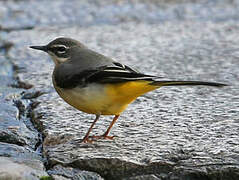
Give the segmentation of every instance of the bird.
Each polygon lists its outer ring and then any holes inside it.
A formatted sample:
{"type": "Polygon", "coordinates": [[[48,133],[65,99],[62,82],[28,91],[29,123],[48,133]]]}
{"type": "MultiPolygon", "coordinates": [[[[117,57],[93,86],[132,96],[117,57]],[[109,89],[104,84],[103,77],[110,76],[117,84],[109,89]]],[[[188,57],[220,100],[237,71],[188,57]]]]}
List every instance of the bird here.
{"type": "Polygon", "coordinates": [[[131,103],[138,97],[144,94],[164,86],[192,86],[201,85],[219,87],[225,86],[228,84],[214,82],[200,81],[196,81],[172,80],[157,76],[144,74],[127,65],[121,63],[90,49],[80,42],[74,39],[65,37],[58,37],[46,45],[40,46],[30,46],[30,48],[48,53],[54,62],[55,66],[52,75],[53,86],[61,98],[70,105],[79,110],[86,113],[95,115],[95,118],[85,135],[81,141],[83,143],[91,143],[99,139],[113,139],[115,136],[109,136],[109,132],[121,114],[127,107],[131,103]],[[90,136],[91,131],[101,115],[113,115],[114,117],[108,128],[102,135],[96,136],[97,135],[90,136]]]}

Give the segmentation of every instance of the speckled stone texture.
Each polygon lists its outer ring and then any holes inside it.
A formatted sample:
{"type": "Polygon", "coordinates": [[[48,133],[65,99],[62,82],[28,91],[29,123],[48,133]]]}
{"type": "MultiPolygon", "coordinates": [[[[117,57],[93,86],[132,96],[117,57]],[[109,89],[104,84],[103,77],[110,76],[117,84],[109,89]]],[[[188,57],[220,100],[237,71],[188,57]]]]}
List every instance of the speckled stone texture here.
{"type": "MultiPolygon", "coordinates": [[[[59,166],[80,170],[95,172],[105,179],[127,179],[202,180],[207,179],[234,180],[239,179],[239,142],[238,131],[239,98],[238,94],[239,86],[239,59],[238,14],[238,2],[227,3],[223,1],[202,3],[183,2],[178,4],[137,1],[136,6],[128,3],[128,7],[120,1],[116,7],[121,5],[122,22],[118,21],[120,15],[114,15],[117,11],[112,10],[112,18],[104,18],[98,14],[107,12],[108,5],[96,4],[102,8],[98,10],[92,9],[92,15],[96,11],[94,18],[90,15],[86,17],[76,14],[77,19],[67,24],[62,20],[60,12],[56,12],[55,16],[61,23],[52,23],[52,17],[48,22],[43,10],[42,16],[47,23],[39,22],[39,26],[31,30],[13,31],[7,34],[7,39],[14,43],[14,47],[10,50],[9,54],[17,66],[25,68],[19,74],[20,78],[33,85],[35,90],[43,91],[46,93],[38,98],[41,103],[37,108],[35,121],[39,122],[41,131],[46,138],[43,146],[44,154],[48,159],[48,168],[52,170],[59,166]],[[111,131],[111,135],[117,136],[113,141],[105,140],[100,140],[91,144],[82,144],[78,142],[84,135],[94,118],[93,115],[88,115],[76,110],[65,103],[56,93],[52,86],[51,75],[53,68],[53,63],[47,54],[29,49],[29,45],[43,45],[60,36],[65,36],[77,39],[92,49],[132,66],[145,73],[183,80],[201,80],[221,82],[231,85],[223,88],[201,87],[164,87],[138,98],[121,116],[111,131]],[[92,18],[90,23],[85,24],[86,18],[92,18]],[[135,12],[138,16],[129,16],[135,12]],[[96,16],[103,21],[98,22],[96,16]],[[125,7],[128,11],[123,11],[125,7]]],[[[112,116],[105,116],[100,119],[93,130],[93,134],[102,134],[111,121],[112,116]]],[[[83,6],[74,1],[71,6],[78,5],[86,10],[89,5],[83,6]]],[[[55,172],[54,177],[63,175],[55,172]]],[[[69,11],[67,4],[64,11],[69,11]]],[[[62,17],[70,17],[63,13],[62,17]]],[[[44,7],[39,6],[36,11],[44,7]]]]}

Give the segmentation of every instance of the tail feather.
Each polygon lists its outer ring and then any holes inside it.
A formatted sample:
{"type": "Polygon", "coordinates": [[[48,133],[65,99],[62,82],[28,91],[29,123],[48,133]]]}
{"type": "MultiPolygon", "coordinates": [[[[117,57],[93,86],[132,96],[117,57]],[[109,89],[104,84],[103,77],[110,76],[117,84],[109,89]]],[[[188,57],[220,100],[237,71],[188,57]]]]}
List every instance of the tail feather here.
{"type": "Polygon", "coordinates": [[[190,86],[201,85],[207,86],[211,86],[220,87],[227,86],[227,84],[212,82],[196,81],[155,81],[151,83],[152,85],[159,86],[188,86],[186,85],[190,86]]]}

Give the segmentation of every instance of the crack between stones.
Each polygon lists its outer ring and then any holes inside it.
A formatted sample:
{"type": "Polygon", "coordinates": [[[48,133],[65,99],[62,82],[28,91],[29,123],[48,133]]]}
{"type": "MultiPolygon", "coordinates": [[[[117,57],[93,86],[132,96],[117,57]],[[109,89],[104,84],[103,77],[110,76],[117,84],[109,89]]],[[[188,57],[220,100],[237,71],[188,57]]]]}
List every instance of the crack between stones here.
{"type": "MultiPolygon", "coordinates": [[[[0,51],[3,51],[3,56],[9,61],[12,66],[13,72],[13,79],[17,83],[11,84],[9,84],[9,86],[15,88],[24,89],[27,91],[24,91],[20,94],[20,98],[14,99],[13,100],[13,106],[15,106],[18,110],[17,119],[22,121],[30,131],[34,131],[35,130],[38,134],[37,142],[36,143],[32,149],[39,155],[42,157],[44,166],[47,173],[48,167],[48,158],[44,156],[43,151],[44,134],[42,133],[41,128],[36,122],[36,118],[38,121],[41,117],[40,115],[36,113],[34,109],[41,103],[36,100],[39,96],[40,96],[44,94],[44,92],[38,91],[32,92],[28,92],[28,90],[32,88],[34,86],[21,80],[20,79],[17,74],[18,74],[19,67],[15,65],[11,59],[8,54],[9,50],[15,45],[11,42],[6,41],[8,42],[3,42],[3,43],[0,47],[0,51]],[[26,100],[30,100],[27,103],[26,100]]],[[[7,32],[17,30],[23,30],[21,29],[5,29],[7,32]]],[[[14,143],[14,144],[22,146],[25,144],[23,143],[18,142],[14,143]]],[[[34,27],[28,27],[26,28],[22,28],[25,29],[31,29],[34,27]]],[[[0,25],[0,31],[4,30],[0,25]]],[[[12,141],[8,143],[12,144],[12,141]]]]}

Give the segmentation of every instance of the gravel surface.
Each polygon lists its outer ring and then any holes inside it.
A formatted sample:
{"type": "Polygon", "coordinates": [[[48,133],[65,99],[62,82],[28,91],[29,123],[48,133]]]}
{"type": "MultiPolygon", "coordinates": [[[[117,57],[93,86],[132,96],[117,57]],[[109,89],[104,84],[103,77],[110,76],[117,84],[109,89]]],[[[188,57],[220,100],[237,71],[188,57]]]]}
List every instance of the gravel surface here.
{"type": "MultiPolygon", "coordinates": [[[[56,170],[59,165],[70,168],[96,172],[106,179],[216,179],[239,179],[239,146],[238,130],[239,98],[238,94],[239,86],[238,20],[238,1],[202,1],[195,3],[191,1],[176,3],[158,3],[154,1],[137,1],[133,3],[119,1],[105,4],[105,2],[98,3],[90,1],[73,1],[69,3],[65,1],[51,1],[45,8],[48,1],[44,1],[40,4],[31,0],[28,5],[35,8],[24,8],[21,16],[30,16],[29,21],[10,24],[15,20],[3,21],[2,27],[9,28],[24,28],[34,26],[32,30],[14,30],[8,33],[2,33],[2,38],[14,43],[14,47],[8,52],[15,65],[24,69],[17,74],[23,81],[35,85],[32,90],[44,92],[37,100],[42,103],[37,107],[35,120],[46,138],[42,149],[49,162],[48,168],[56,170]],[[29,45],[44,45],[59,36],[64,36],[77,39],[92,49],[133,67],[145,73],[181,80],[200,80],[221,82],[231,85],[223,88],[201,87],[164,87],[138,98],[121,116],[111,131],[111,135],[117,136],[113,141],[105,140],[100,140],[92,144],[80,144],[79,140],[84,136],[94,117],[76,110],[68,105],[58,96],[53,88],[51,80],[51,74],[54,64],[46,54],[29,49],[29,45]],[[75,11],[75,16],[68,15],[75,11]],[[83,11],[77,11],[80,7],[83,11]],[[41,12],[41,16],[35,15],[41,12]],[[33,11],[38,12],[34,15],[33,11]]],[[[94,134],[102,134],[111,121],[111,115],[100,118],[93,131],[94,134]]],[[[2,10],[3,14],[9,12],[11,8],[20,8],[25,1],[21,1],[12,7],[11,1],[5,2],[10,7],[2,10]]],[[[54,176],[61,176],[61,173],[55,173],[54,176]]]]}

